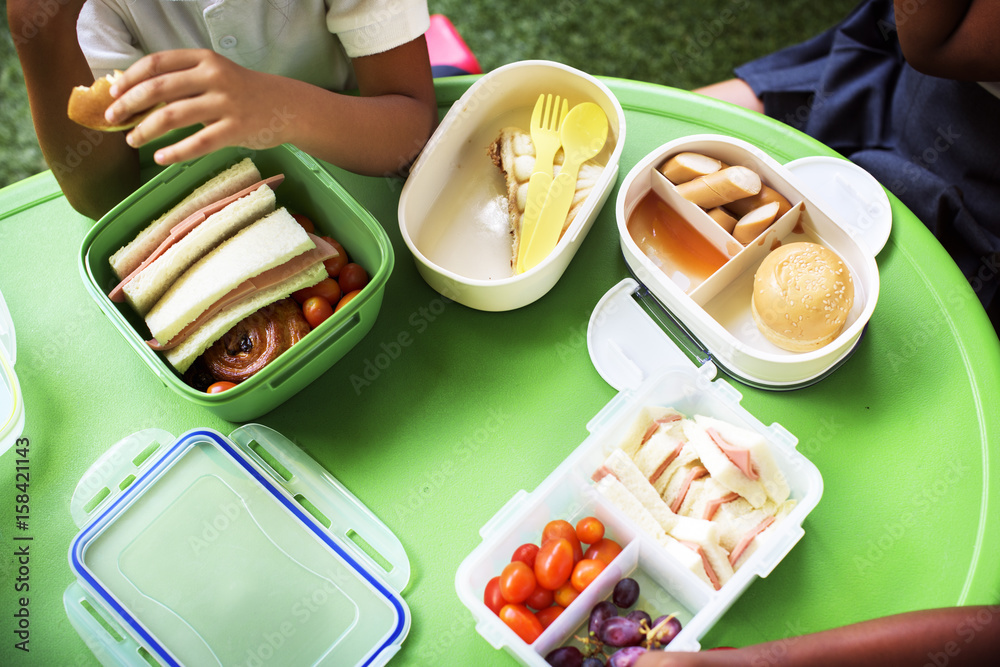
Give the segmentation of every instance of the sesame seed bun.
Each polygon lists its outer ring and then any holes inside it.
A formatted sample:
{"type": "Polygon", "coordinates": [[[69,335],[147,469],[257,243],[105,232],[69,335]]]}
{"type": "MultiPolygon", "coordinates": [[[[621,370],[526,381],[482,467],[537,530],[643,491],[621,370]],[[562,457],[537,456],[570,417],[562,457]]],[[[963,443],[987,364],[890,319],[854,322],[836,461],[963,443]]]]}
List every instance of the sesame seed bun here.
{"type": "Polygon", "coordinates": [[[850,271],[840,257],[828,248],[815,243],[801,242],[781,246],[767,255],[755,274],[751,310],[754,321],[759,329],[769,341],[785,350],[800,352],[815,350],[834,340],[843,329],[854,301],[854,287],[850,271]]]}

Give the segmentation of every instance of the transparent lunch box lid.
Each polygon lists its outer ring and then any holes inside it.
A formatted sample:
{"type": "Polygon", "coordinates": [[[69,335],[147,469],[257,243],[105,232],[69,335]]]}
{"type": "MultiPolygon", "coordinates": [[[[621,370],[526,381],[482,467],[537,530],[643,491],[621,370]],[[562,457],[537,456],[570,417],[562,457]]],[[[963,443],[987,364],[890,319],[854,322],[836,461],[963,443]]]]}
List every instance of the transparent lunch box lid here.
{"type": "Polygon", "coordinates": [[[242,664],[324,665],[383,665],[397,652],[410,627],[410,611],[401,596],[411,570],[404,549],[393,533],[338,481],[281,434],[259,424],[247,424],[227,436],[209,429],[196,429],[177,437],[158,429],[143,430],[120,441],[91,466],[77,486],[71,502],[71,516],[81,529],[68,550],[71,568],[78,579],[63,594],[69,621],[104,665],[219,665],[242,664]]]}
{"type": "Polygon", "coordinates": [[[16,358],[16,339],[12,319],[2,294],[0,292],[0,457],[12,447],[23,431],[24,421],[24,407],[18,379],[14,369],[16,358]]]}

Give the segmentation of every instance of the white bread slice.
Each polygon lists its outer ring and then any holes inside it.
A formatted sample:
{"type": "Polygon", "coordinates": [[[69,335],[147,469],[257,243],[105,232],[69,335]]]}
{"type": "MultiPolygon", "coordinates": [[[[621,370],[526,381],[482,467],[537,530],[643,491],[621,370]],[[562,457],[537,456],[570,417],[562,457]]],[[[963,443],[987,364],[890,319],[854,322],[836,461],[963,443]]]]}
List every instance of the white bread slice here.
{"type": "Polygon", "coordinates": [[[128,282],[123,289],[126,299],[140,315],[144,315],[152,308],[178,277],[199,259],[225,240],[253,222],[274,211],[276,204],[274,191],[266,185],[262,185],[256,190],[209,217],[128,282]]]}
{"type": "Polygon", "coordinates": [[[597,483],[595,488],[613,504],[627,516],[644,532],[659,541],[666,537],[666,533],[657,520],[629,490],[620,480],[613,475],[605,475],[597,483]]]}
{"type": "Polygon", "coordinates": [[[204,183],[141,231],[132,241],[111,255],[109,262],[120,281],[134,270],[167,238],[171,229],[190,215],[205,206],[248,187],[261,180],[261,175],[249,156],[204,183]]]}
{"type": "Polygon", "coordinates": [[[794,500],[788,500],[780,505],[774,513],[772,522],[759,532],[745,545],[741,544],[746,537],[751,537],[759,524],[750,527],[740,536],[730,553],[730,562],[735,570],[739,569],[758,548],[760,544],[767,542],[769,534],[773,532],[775,527],[791,510],[796,504],[794,500]]]}
{"type": "Polygon", "coordinates": [[[203,352],[230,329],[246,317],[263,307],[288,296],[293,292],[314,285],[327,277],[326,269],[322,262],[318,262],[305,271],[300,272],[288,279],[258,292],[222,310],[197,329],[183,343],[172,349],[165,351],[165,357],[179,372],[184,373],[203,352]]]}
{"type": "Polygon", "coordinates": [[[607,458],[594,477],[606,473],[614,476],[632,493],[657,521],[664,531],[669,532],[676,522],[677,518],[632,460],[620,449],[615,449],[607,458]]]}
{"type": "Polygon", "coordinates": [[[682,422],[678,421],[668,425],[662,425],[635,454],[634,459],[639,468],[662,497],[671,478],[677,469],[693,462],[697,459],[697,455],[691,447],[687,445],[682,426],[682,422]]]}
{"type": "MultiPolygon", "coordinates": [[[[768,442],[758,433],[721,420],[697,414],[694,421],[704,429],[712,428],[730,445],[748,450],[754,469],[758,472],[760,485],[764,488],[766,496],[778,504],[782,503],[790,497],[790,489],[783,473],[774,458],[768,442]]],[[[725,475],[721,479],[706,461],[706,466],[717,480],[724,485],[729,486],[726,480],[730,477],[725,475]]],[[[718,446],[710,439],[712,447],[705,450],[722,453],[718,446]]],[[[762,505],[741,493],[755,507],[762,505]]],[[[705,462],[705,453],[699,445],[699,453],[705,462]]],[[[738,489],[730,487],[734,491],[740,492],[738,489]]],[[[726,461],[732,464],[723,454],[726,461]]]]}
{"type": "Polygon", "coordinates": [[[714,588],[716,588],[705,568],[705,561],[697,550],[690,548],[669,535],[664,535],[659,542],[668,554],[681,563],[684,567],[692,572],[701,580],[706,584],[714,588]]]}
{"type": "Polygon", "coordinates": [[[281,208],[248,226],[204,256],[179,277],[146,316],[146,322],[154,338],[162,344],[167,343],[202,312],[243,282],[298,255],[315,247],[305,230],[285,209],[281,208]]]}
{"type": "MultiPolygon", "coordinates": [[[[504,175],[507,194],[508,220],[512,237],[512,271],[517,274],[517,259],[520,242],[521,222],[525,209],[528,185],[535,163],[535,150],[530,135],[517,127],[505,127],[488,149],[489,157],[504,175]]],[[[591,160],[581,164],[578,174],[575,193],[560,236],[572,223],[587,197],[593,189],[603,171],[602,166],[591,160]]],[[[558,174],[564,159],[564,153],[560,148],[553,161],[553,176],[558,174]]]]}
{"type": "Polygon", "coordinates": [[[685,417],[674,409],[658,406],[646,406],[641,409],[622,439],[619,446],[627,455],[634,459],[641,448],[645,445],[655,432],[665,429],[669,430],[685,417]]]}
{"type": "Polygon", "coordinates": [[[674,528],[668,534],[683,544],[690,545],[697,545],[707,564],[705,568],[710,580],[714,577],[713,584],[717,589],[724,585],[734,574],[734,570],[729,561],[729,553],[721,546],[717,529],[713,522],[678,515],[674,528]],[[708,572],[710,567],[712,572],[708,572]]]}

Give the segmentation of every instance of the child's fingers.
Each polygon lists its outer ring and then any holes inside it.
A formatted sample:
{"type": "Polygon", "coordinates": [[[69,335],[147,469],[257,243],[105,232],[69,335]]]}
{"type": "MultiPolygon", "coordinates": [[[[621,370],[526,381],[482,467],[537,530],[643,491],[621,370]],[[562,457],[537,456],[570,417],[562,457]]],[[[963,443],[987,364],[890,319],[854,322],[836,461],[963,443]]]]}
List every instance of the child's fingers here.
{"type": "Polygon", "coordinates": [[[165,74],[194,67],[205,57],[205,50],[199,49],[176,49],[158,52],[144,56],[127,68],[111,87],[110,91],[113,97],[118,97],[139,83],[165,74]]]}
{"type": "Polygon", "coordinates": [[[223,128],[224,123],[220,122],[208,126],[174,144],[157,150],[154,155],[154,159],[157,164],[165,166],[171,164],[191,160],[233,144],[226,139],[227,131],[223,128]]]}
{"type": "Polygon", "coordinates": [[[170,131],[197,124],[208,125],[218,120],[218,115],[204,95],[191,98],[178,100],[165,105],[152,113],[138,125],[127,134],[126,139],[130,146],[138,148],[170,131]]]}

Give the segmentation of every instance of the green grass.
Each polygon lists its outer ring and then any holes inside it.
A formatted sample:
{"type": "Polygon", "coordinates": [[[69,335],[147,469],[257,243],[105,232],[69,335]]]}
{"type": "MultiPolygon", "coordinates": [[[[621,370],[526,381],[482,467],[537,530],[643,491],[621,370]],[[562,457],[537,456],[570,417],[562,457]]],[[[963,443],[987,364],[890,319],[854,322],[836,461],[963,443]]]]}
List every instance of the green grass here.
{"type": "MultiPolygon", "coordinates": [[[[430,12],[448,15],[486,71],[517,60],[542,58],[559,61],[595,75],[635,79],[689,89],[731,77],[733,66],[797,42],[833,25],[853,7],[856,0],[831,0],[827,2],[746,0],[655,0],[644,2],[614,2],[607,0],[558,0],[508,3],[459,0],[429,0],[430,12]]],[[[0,188],[46,168],[35,138],[19,65],[7,25],[5,0],[0,25],[0,188]]]]}

